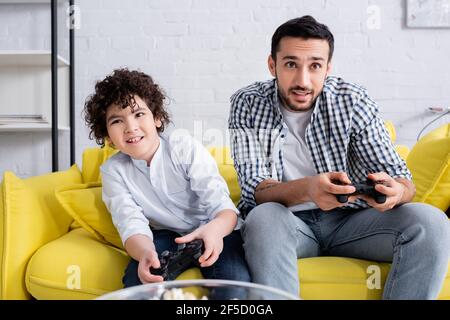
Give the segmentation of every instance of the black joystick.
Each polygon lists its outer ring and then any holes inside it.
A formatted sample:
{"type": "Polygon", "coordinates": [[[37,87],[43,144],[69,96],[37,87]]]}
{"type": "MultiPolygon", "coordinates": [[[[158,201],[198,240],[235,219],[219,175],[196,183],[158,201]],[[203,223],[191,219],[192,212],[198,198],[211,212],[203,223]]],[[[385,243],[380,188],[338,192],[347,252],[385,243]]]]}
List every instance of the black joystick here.
{"type": "Polygon", "coordinates": [[[202,253],[203,249],[203,241],[198,239],[199,240],[194,240],[186,244],[183,248],[178,250],[174,252],[166,251],[162,252],[160,258],[160,268],[156,269],[150,267],[150,272],[154,275],[161,275],[165,281],[173,280],[185,270],[192,266],[199,266],[198,260],[202,253]]]}
{"type": "MultiPolygon", "coordinates": [[[[375,189],[375,184],[384,184],[384,181],[374,181],[369,179],[364,183],[360,183],[352,185],[357,189],[354,193],[348,194],[340,194],[336,195],[337,201],[340,203],[345,203],[348,201],[348,197],[354,195],[367,195],[375,200],[376,203],[381,204],[386,202],[386,195],[379,192],[375,189]]],[[[340,185],[346,185],[339,181],[333,181],[333,183],[340,185]]]]}

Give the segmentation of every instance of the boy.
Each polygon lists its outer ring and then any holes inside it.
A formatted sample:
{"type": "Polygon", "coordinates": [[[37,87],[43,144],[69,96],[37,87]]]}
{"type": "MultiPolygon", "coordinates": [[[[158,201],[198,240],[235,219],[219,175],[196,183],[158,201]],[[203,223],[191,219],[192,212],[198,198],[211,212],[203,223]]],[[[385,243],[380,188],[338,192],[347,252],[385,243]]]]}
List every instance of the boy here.
{"type": "MultiPolygon", "coordinates": [[[[213,158],[201,144],[186,136],[181,139],[167,139],[160,136],[170,119],[164,107],[164,95],[158,85],[154,83],[151,77],[141,72],[119,69],[95,85],[95,93],[88,98],[85,105],[85,120],[98,144],[104,145],[105,141],[120,151],[101,166],[104,202],[111,213],[113,222],[119,233],[125,249],[132,259],[125,271],[123,282],[126,287],[165,280],[160,276],[152,274],[150,268],[160,268],[159,255],[166,250],[175,251],[179,245],[198,239],[204,240],[204,251],[198,260],[204,277],[209,278],[251,281],[244,257],[241,237],[238,230],[241,223],[238,211],[229,197],[227,185],[219,173],[213,158]]],[[[239,292],[229,292],[216,298],[239,298],[239,292]]]]}

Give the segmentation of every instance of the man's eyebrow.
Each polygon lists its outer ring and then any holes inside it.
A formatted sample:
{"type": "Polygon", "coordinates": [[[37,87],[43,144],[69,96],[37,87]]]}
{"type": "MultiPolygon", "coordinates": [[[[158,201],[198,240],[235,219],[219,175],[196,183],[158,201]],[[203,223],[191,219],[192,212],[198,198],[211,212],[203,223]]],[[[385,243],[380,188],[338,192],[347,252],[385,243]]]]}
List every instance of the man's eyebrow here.
{"type": "Polygon", "coordinates": [[[298,60],[298,57],[294,56],[285,56],[281,59],[284,60],[298,60]]]}
{"type": "MultiPolygon", "coordinates": [[[[308,60],[319,61],[324,61],[326,60],[322,57],[318,56],[311,56],[313,57],[309,57],[308,60]]],[[[286,56],[281,59],[283,60],[298,60],[300,59],[296,56],[286,56]]]]}

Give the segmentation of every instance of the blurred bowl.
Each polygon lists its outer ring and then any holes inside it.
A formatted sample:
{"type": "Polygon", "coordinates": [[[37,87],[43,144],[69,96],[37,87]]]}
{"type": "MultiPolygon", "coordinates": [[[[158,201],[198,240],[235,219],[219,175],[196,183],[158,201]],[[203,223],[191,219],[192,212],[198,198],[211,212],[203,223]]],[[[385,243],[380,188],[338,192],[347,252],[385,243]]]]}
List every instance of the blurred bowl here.
{"type": "Polygon", "coordinates": [[[226,280],[203,279],[201,280],[180,280],[160,282],[141,285],[123,289],[103,295],[97,298],[99,300],[202,300],[265,300],[299,300],[299,298],[291,294],[278,289],[263,285],[246,282],[226,280]]]}

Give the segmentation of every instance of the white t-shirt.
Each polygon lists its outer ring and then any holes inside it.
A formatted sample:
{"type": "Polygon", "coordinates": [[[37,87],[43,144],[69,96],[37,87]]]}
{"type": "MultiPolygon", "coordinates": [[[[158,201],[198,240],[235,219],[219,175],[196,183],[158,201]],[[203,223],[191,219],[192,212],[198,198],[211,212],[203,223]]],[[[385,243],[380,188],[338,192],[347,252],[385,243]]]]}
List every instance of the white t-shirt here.
{"type": "MultiPolygon", "coordinates": [[[[313,109],[302,112],[294,112],[287,109],[281,105],[280,110],[283,116],[285,122],[289,130],[282,144],[283,160],[283,174],[282,181],[285,182],[302,178],[308,176],[313,176],[317,175],[309,150],[305,141],[305,133],[307,125],[309,124],[313,109]]],[[[308,210],[318,208],[314,202],[308,202],[289,207],[292,212],[304,210],[308,210]]]]}

